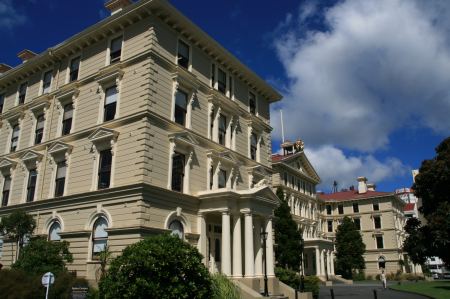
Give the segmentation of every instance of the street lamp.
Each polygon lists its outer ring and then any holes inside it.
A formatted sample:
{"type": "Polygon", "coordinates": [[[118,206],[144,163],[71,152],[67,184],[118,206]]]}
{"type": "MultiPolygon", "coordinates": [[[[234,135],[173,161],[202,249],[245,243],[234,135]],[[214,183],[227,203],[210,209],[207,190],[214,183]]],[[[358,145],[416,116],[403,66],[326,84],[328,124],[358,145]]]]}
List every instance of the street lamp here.
{"type": "Polygon", "coordinates": [[[304,269],[303,265],[304,255],[304,241],[303,236],[301,236],[300,241],[300,247],[301,251],[300,260],[300,275],[301,273],[300,280],[300,284],[299,288],[301,293],[305,292],[304,291],[304,269]]]}
{"type": "Polygon", "coordinates": [[[264,292],[263,296],[267,297],[269,296],[268,287],[267,267],[267,257],[266,246],[266,242],[268,234],[266,231],[261,232],[261,234],[263,241],[263,248],[264,266],[264,292]]]}

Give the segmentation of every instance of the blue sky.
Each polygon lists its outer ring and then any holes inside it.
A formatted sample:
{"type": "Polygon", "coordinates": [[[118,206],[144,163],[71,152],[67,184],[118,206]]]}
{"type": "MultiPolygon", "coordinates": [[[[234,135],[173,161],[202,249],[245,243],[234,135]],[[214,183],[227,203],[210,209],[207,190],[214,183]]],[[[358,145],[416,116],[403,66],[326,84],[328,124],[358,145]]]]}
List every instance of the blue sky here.
{"type": "MultiPolygon", "coordinates": [[[[176,7],[257,73],[277,88],[284,96],[284,100],[272,108],[273,150],[277,151],[281,140],[279,109],[283,109],[286,137],[292,140],[300,138],[305,141],[307,154],[324,182],[319,189],[330,191],[333,180],[337,180],[341,189],[356,183],[356,176],[365,176],[377,185],[379,190],[389,191],[412,184],[411,170],[419,167],[422,160],[434,157],[434,147],[450,133],[450,83],[450,20],[446,20],[450,12],[450,2],[443,0],[418,1],[412,0],[270,1],[239,1],[171,0],[176,7]]],[[[71,1],[49,0],[0,0],[0,36],[3,46],[0,51],[0,62],[14,66],[20,63],[15,54],[25,48],[39,52],[58,43],[107,16],[102,0],[83,0],[71,1]]]]}

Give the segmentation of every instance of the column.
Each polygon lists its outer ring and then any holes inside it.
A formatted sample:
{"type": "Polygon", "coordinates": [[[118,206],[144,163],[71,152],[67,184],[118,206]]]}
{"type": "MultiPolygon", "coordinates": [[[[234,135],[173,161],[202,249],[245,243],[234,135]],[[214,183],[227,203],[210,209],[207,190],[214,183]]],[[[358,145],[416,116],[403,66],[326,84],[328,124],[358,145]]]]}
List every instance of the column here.
{"type": "Polygon", "coordinates": [[[241,221],[240,214],[237,214],[233,216],[233,276],[236,277],[242,277],[242,254],[241,233],[241,221]]]}
{"type": "Polygon", "coordinates": [[[230,215],[228,211],[223,211],[222,214],[222,244],[221,268],[221,272],[227,276],[231,275],[231,251],[230,244],[231,246],[230,225],[230,215]]]}
{"type": "Polygon", "coordinates": [[[318,276],[322,275],[321,271],[320,260],[320,252],[318,247],[315,248],[316,265],[316,275],[318,276]]]}
{"type": "Polygon", "coordinates": [[[334,270],[334,253],[335,252],[331,251],[330,256],[330,267],[331,265],[330,271],[331,275],[335,275],[334,270]]]}
{"type": "Polygon", "coordinates": [[[198,244],[198,248],[199,252],[203,255],[202,263],[203,262],[206,267],[207,265],[207,253],[208,255],[207,248],[207,234],[205,216],[203,213],[199,213],[201,214],[198,214],[197,223],[197,228],[199,232],[200,236],[198,244]]]}
{"type": "Polygon", "coordinates": [[[245,217],[245,277],[249,278],[250,277],[254,277],[255,271],[254,263],[253,232],[253,219],[252,212],[248,211],[244,213],[245,217]]]}
{"type": "Polygon", "coordinates": [[[331,255],[329,250],[326,250],[326,257],[327,261],[326,266],[327,264],[327,271],[328,275],[331,275],[331,265],[330,263],[331,259],[330,257],[331,255]]]}
{"type": "Polygon", "coordinates": [[[266,256],[267,266],[267,274],[270,278],[270,276],[275,276],[274,269],[274,249],[273,251],[274,238],[272,224],[272,216],[269,216],[266,221],[266,225],[265,229],[267,233],[266,248],[267,246],[266,250],[267,258],[266,256]]]}
{"type": "Polygon", "coordinates": [[[263,276],[263,250],[261,244],[261,221],[260,219],[255,217],[254,222],[254,236],[255,262],[255,275],[258,276],[263,276]]]}
{"type": "Polygon", "coordinates": [[[324,275],[325,275],[325,250],[321,250],[320,252],[320,256],[321,260],[320,259],[321,269],[321,274],[324,275]]]}

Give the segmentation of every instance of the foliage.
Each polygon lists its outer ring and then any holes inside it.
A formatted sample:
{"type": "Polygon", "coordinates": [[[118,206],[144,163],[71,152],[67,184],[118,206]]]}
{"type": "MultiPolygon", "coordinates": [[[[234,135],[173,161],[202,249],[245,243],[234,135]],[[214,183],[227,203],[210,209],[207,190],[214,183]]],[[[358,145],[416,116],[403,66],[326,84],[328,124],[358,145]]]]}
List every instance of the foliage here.
{"type": "MultiPolygon", "coordinates": [[[[408,235],[403,244],[403,250],[407,252],[410,259],[414,264],[418,264],[423,265],[426,261],[426,254],[427,248],[426,250],[425,241],[426,243],[425,237],[421,228],[421,223],[419,219],[412,217],[407,220],[405,227],[405,231],[408,235]]],[[[400,261],[404,263],[401,259],[400,261]]]]}
{"type": "Polygon", "coordinates": [[[402,291],[417,293],[426,295],[430,298],[442,299],[446,299],[450,298],[450,281],[436,281],[432,282],[421,282],[409,284],[396,285],[390,286],[390,288],[402,291]]]}
{"type": "Polygon", "coordinates": [[[224,275],[217,273],[218,274],[214,274],[211,276],[212,284],[212,294],[211,298],[216,299],[221,299],[225,298],[230,299],[239,299],[241,298],[239,290],[236,284],[224,275]]]}
{"type": "Polygon", "coordinates": [[[109,263],[111,259],[112,252],[109,250],[109,246],[106,246],[99,254],[99,258],[100,266],[96,274],[96,279],[97,281],[101,280],[105,276],[107,272],[106,268],[109,263]]]}
{"type": "Polygon", "coordinates": [[[277,245],[275,249],[275,255],[278,266],[295,270],[298,270],[301,262],[302,244],[302,233],[299,229],[295,221],[292,219],[291,210],[286,199],[284,198],[284,194],[280,186],[276,192],[277,195],[280,199],[280,206],[274,211],[275,219],[274,223],[275,235],[275,242],[277,245]]]}
{"type": "Polygon", "coordinates": [[[356,270],[361,270],[365,268],[365,265],[363,255],[365,251],[365,245],[362,240],[362,237],[356,226],[350,218],[344,217],[342,224],[338,226],[336,233],[336,239],[335,243],[336,249],[336,267],[337,273],[341,273],[344,278],[349,279],[352,277],[352,273],[356,270]]]}
{"type": "MultiPolygon", "coordinates": [[[[19,249],[23,248],[24,240],[25,236],[30,236],[33,232],[36,227],[36,222],[33,217],[33,216],[26,213],[22,210],[18,210],[13,212],[9,215],[1,218],[0,223],[0,232],[9,239],[13,240],[14,242],[19,244],[19,249]]],[[[16,258],[19,256],[20,250],[16,250],[16,258]]]]}
{"type": "Polygon", "coordinates": [[[427,256],[439,256],[446,264],[450,264],[450,250],[447,249],[450,247],[450,136],[439,144],[436,149],[436,156],[432,159],[423,161],[419,170],[419,174],[415,177],[415,182],[413,186],[414,192],[417,197],[422,199],[422,206],[420,210],[424,215],[428,223],[421,228],[423,236],[422,245],[426,247],[427,256]]]}
{"type": "Polygon", "coordinates": [[[48,241],[42,237],[38,237],[30,240],[29,244],[22,249],[22,253],[17,261],[11,267],[15,269],[20,269],[28,273],[41,275],[47,272],[53,272],[55,275],[66,270],[65,264],[73,261],[72,255],[69,250],[69,243],[66,241],[56,242],[48,241]]]}
{"type": "Polygon", "coordinates": [[[366,279],[364,271],[353,271],[352,276],[352,280],[355,281],[362,281],[366,279]]]}
{"type": "MultiPolygon", "coordinates": [[[[300,283],[300,276],[296,272],[292,270],[279,267],[275,267],[275,274],[278,279],[284,283],[295,289],[299,289],[300,283]]],[[[319,290],[320,279],[316,276],[304,276],[304,282],[305,292],[312,292],[314,298],[318,298],[319,290]]]]}
{"type": "Polygon", "coordinates": [[[122,255],[112,260],[106,276],[99,283],[100,298],[209,298],[212,291],[212,285],[208,270],[202,263],[202,256],[195,248],[175,236],[167,235],[156,235],[126,247],[123,251],[122,255]]]}

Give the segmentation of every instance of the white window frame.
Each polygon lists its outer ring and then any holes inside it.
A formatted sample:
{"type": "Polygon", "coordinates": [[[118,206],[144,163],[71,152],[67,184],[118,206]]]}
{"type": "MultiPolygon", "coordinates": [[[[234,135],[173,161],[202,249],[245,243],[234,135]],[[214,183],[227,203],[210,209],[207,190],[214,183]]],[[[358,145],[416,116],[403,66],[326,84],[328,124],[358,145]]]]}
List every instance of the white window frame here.
{"type": "Polygon", "coordinates": [[[233,161],[228,161],[227,159],[214,157],[209,154],[207,166],[207,183],[206,190],[213,191],[218,191],[235,190],[237,187],[237,181],[239,176],[237,166],[233,161]],[[226,188],[218,188],[219,178],[219,173],[221,169],[226,171],[226,188]],[[211,179],[210,175],[211,167],[213,172],[212,183],[212,188],[210,188],[211,179]]]}
{"type": "Polygon", "coordinates": [[[248,92],[248,112],[252,115],[258,116],[259,114],[258,96],[258,93],[257,93],[253,90],[250,89],[248,92]],[[253,114],[251,113],[250,104],[250,94],[253,94],[255,97],[255,114],[253,114]]]}
{"type": "Polygon", "coordinates": [[[44,117],[44,123],[43,134],[42,139],[40,144],[44,143],[46,140],[46,135],[48,123],[47,121],[48,117],[47,116],[48,106],[47,104],[45,105],[40,105],[36,107],[34,107],[30,109],[30,119],[33,123],[32,128],[32,133],[30,137],[29,146],[34,146],[35,144],[35,132],[37,128],[38,121],[38,117],[41,115],[45,116],[44,117]]]}
{"type": "Polygon", "coordinates": [[[20,105],[22,105],[25,104],[27,99],[28,92],[29,86],[29,82],[26,80],[23,81],[19,83],[17,88],[16,95],[15,106],[17,106],[19,105],[20,87],[24,84],[26,84],[25,92],[25,96],[24,103],[20,105]]]}
{"type": "Polygon", "coordinates": [[[41,162],[37,162],[35,168],[34,168],[27,166],[25,168],[25,176],[23,190],[22,195],[23,193],[22,199],[22,203],[31,203],[27,202],[28,188],[29,179],[30,171],[34,169],[36,170],[36,183],[34,192],[33,196],[33,200],[32,202],[35,202],[39,200],[39,196],[38,198],[39,193],[40,183],[39,181],[41,176],[40,175],[41,162]]]}
{"type": "Polygon", "coordinates": [[[214,82],[212,82],[212,78],[210,78],[210,86],[224,96],[229,98],[233,100],[235,99],[235,84],[236,86],[235,78],[227,69],[227,68],[219,64],[214,61],[212,61],[210,65],[210,73],[212,76],[212,65],[215,65],[214,74],[214,82]],[[218,89],[218,79],[219,69],[223,71],[224,72],[226,77],[225,84],[225,92],[223,95],[218,89]],[[231,77],[233,82],[232,87],[231,91],[230,89],[230,83],[229,78],[231,77]]]}
{"type": "Polygon", "coordinates": [[[107,39],[107,46],[105,66],[111,65],[110,57],[111,49],[111,42],[115,39],[122,37],[121,52],[120,60],[117,62],[114,63],[120,63],[123,61],[124,47],[124,32],[120,32],[122,33],[116,34],[107,39]]]}
{"type": "Polygon", "coordinates": [[[186,69],[184,67],[180,66],[180,67],[190,72],[192,72],[192,58],[193,48],[191,43],[184,39],[180,37],[178,37],[177,42],[175,60],[175,64],[178,65],[178,53],[180,41],[181,41],[188,46],[189,50],[189,55],[188,60],[189,58],[188,64],[188,68],[186,69]]]}
{"type": "MultiPolygon", "coordinates": [[[[112,226],[112,222],[111,222],[109,217],[103,213],[97,213],[97,215],[93,218],[89,227],[91,232],[91,234],[90,232],[88,251],[89,249],[88,257],[88,261],[98,261],[97,259],[93,259],[93,253],[94,247],[93,249],[94,237],[94,226],[98,219],[102,218],[106,220],[107,225],[106,229],[110,229],[112,226]]],[[[109,232],[106,233],[108,233],[106,246],[108,246],[108,244],[110,240],[110,236],[109,232]]]]}
{"type": "MultiPolygon", "coordinates": [[[[214,117],[212,135],[211,139],[215,142],[219,144],[219,121],[220,115],[225,116],[226,120],[226,126],[225,145],[220,145],[230,149],[234,149],[235,142],[236,136],[236,125],[235,116],[232,115],[227,111],[218,106],[215,110],[213,104],[210,108],[214,117]],[[233,134],[231,133],[233,129],[233,134]]],[[[211,119],[211,113],[208,122],[208,129],[210,132],[211,119]]],[[[210,137],[210,133],[208,134],[210,137]]]]}
{"type": "Polygon", "coordinates": [[[98,114],[97,124],[101,124],[105,122],[103,121],[104,117],[104,109],[106,97],[106,90],[111,87],[116,86],[117,90],[116,111],[114,119],[109,121],[115,121],[120,117],[121,97],[121,84],[123,76],[123,71],[118,71],[98,80],[98,88],[97,90],[99,102],[98,107],[98,114]]]}
{"type": "Polygon", "coordinates": [[[60,143],[61,147],[53,151],[51,146],[49,149],[49,161],[52,170],[50,188],[48,198],[55,198],[56,179],[58,166],[57,168],[58,163],[65,161],[66,167],[64,191],[62,196],[66,196],[68,193],[69,180],[70,178],[69,176],[71,164],[71,156],[72,146],[65,145],[60,143]]]}
{"type": "Polygon", "coordinates": [[[7,154],[11,153],[11,146],[13,131],[15,125],[18,125],[19,127],[19,134],[17,144],[17,148],[15,152],[16,152],[21,149],[20,148],[21,137],[22,129],[22,118],[16,118],[8,120],[7,121],[7,128],[9,129],[8,138],[6,146],[4,153],[7,154]]]}
{"type": "Polygon", "coordinates": [[[187,94],[187,99],[185,128],[190,129],[192,129],[192,107],[197,93],[196,89],[192,86],[186,85],[183,79],[182,81],[184,82],[178,82],[182,80],[178,80],[174,80],[173,84],[173,88],[171,108],[171,119],[174,123],[175,121],[175,113],[176,95],[178,90],[187,94]]]}
{"type": "Polygon", "coordinates": [[[4,93],[0,93],[0,98],[2,101],[1,106],[2,104],[2,109],[0,110],[0,114],[4,113],[5,109],[6,94],[4,93]]]}
{"type": "Polygon", "coordinates": [[[63,227],[61,223],[58,219],[53,219],[49,224],[47,229],[48,241],[55,242],[63,241],[62,240],[62,235],[61,237],[60,233],[63,232],[63,227]],[[54,224],[58,224],[60,228],[60,230],[59,235],[58,233],[60,239],[58,240],[51,240],[51,229],[54,224]]]}
{"type": "Polygon", "coordinates": [[[54,70],[52,69],[46,69],[46,70],[42,72],[42,74],[40,82],[39,91],[39,95],[41,95],[48,94],[52,92],[52,89],[54,81],[54,70]],[[43,87],[45,76],[48,73],[52,74],[51,75],[50,80],[50,84],[48,92],[45,92],[44,94],[44,85],[43,87]]]}
{"type": "Polygon", "coordinates": [[[80,80],[80,73],[82,62],[82,53],[79,53],[74,55],[69,58],[68,63],[66,70],[66,74],[65,81],[66,84],[78,81],[80,80]],[[70,69],[72,61],[77,58],[81,59],[80,60],[78,68],[78,73],[77,80],[71,81],[70,80],[70,69]]]}
{"type": "MultiPolygon", "coordinates": [[[[190,185],[190,180],[192,164],[194,153],[194,147],[190,144],[174,137],[170,137],[169,140],[169,146],[168,181],[167,188],[172,191],[172,181],[173,161],[173,157],[175,153],[179,153],[185,155],[184,175],[183,182],[183,189],[181,193],[186,194],[191,194],[190,185]]],[[[177,190],[173,192],[178,192],[177,190]]]]}
{"type": "MultiPolygon", "coordinates": [[[[251,126],[249,126],[248,135],[248,157],[249,159],[258,163],[260,163],[261,159],[260,160],[261,144],[262,136],[262,132],[257,130],[251,126]],[[251,159],[251,140],[253,132],[256,136],[257,147],[256,152],[256,158],[255,160],[251,159]]],[[[289,182],[288,180],[288,185],[291,184],[292,180],[290,180],[289,182]]],[[[289,186],[293,189],[296,187],[294,186],[289,186]]]]}
{"type": "MultiPolygon", "coordinates": [[[[2,178],[1,189],[1,196],[0,200],[3,200],[3,193],[5,182],[5,178],[6,176],[10,176],[10,187],[9,189],[10,191],[8,199],[8,205],[6,206],[10,206],[11,204],[11,194],[14,186],[15,178],[14,180],[15,168],[16,165],[14,161],[14,164],[12,164],[8,167],[2,167],[4,168],[0,169],[0,173],[2,178]]],[[[1,207],[1,203],[0,201],[0,205],[1,207]]]]}
{"type": "Polygon", "coordinates": [[[79,93],[79,90],[75,89],[73,90],[72,90],[68,93],[62,95],[56,98],[57,100],[57,108],[59,111],[58,121],[57,128],[56,137],[58,137],[62,136],[62,125],[64,114],[64,106],[68,104],[72,103],[73,108],[71,129],[69,134],[72,134],[75,130],[76,119],[76,115],[77,111],[76,106],[79,93]]]}

